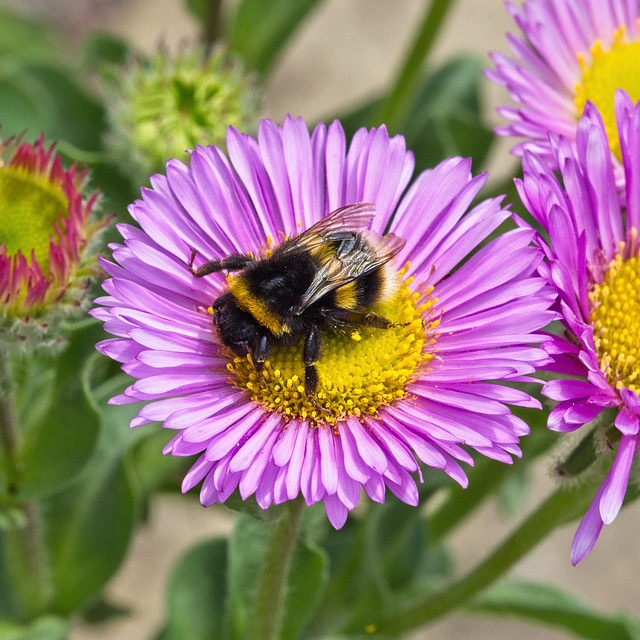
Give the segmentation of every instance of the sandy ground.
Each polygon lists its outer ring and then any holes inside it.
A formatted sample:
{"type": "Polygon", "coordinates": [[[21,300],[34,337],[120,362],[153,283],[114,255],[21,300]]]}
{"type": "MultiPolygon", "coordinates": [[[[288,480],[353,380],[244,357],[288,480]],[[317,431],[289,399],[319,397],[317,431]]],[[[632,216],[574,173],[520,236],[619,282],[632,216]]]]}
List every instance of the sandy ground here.
{"type": "MultiPolygon", "coordinates": [[[[267,96],[267,115],[280,121],[286,112],[302,116],[313,121],[375,93],[390,81],[425,3],[420,0],[328,0],[297,35],[276,73],[267,96]]],[[[78,623],[72,633],[71,640],[96,640],[147,639],[162,625],[166,578],[175,558],[190,544],[229,529],[232,521],[223,508],[202,509],[195,500],[174,496],[157,498],[152,505],[150,521],[135,537],[129,557],[110,585],[106,595],[115,602],[133,606],[133,615],[96,627],[78,623]]],[[[578,595],[605,611],[640,611],[640,590],[638,583],[637,525],[640,514],[639,503],[623,511],[613,525],[605,529],[593,553],[577,568],[570,567],[569,551],[574,525],[560,530],[515,567],[511,575],[527,579],[544,580],[578,595]]],[[[97,16],[87,10],[87,18],[102,28],[113,29],[134,40],[142,49],[151,50],[160,36],[171,45],[195,33],[195,25],[177,0],[122,0],[112,5],[103,1],[97,16]]],[[[461,49],[485,56],[488,49],[506,50],[504,32],[512,27],[500,0],[459,0],[434,54],[440,60],[461,49]]],[[[514,621],[457,614],[413,635],[412,639],[449,640],[454,639],[499,640],[525,636],[530,640],[561,640],[575,636],[514,621]]],[[[486,505],[453,539],[463,568],[469,566],[508,531],[508,525],[494,504],[486,505]]],[[[510,175],[514,162],[507,152],[508,144],[497,145],[489,167],[493,174],[510,175]]],[[[536,493],[542,497],[552,486],[545,468],[541,467],[536,477],[536,493]]],[[[502,91],[487,82],[489,108],[506,98],[502,91]]],[[[492,114],[492,122],[499,123],[499,118],[492,114]]]]}

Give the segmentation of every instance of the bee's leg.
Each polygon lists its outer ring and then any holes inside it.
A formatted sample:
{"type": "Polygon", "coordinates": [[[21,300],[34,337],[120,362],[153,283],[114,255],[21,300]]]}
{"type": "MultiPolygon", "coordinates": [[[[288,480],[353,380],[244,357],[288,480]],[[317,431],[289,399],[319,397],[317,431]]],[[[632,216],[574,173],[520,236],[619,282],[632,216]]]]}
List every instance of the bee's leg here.
{"type": "Polygon", "coordinates": [[[197,249],[192,249],[189,265],[189,271],[195,276],[199,278],[215,272],[223,271],[236,271],[240,270],[256,259],[246,254],[233,254],[221,260],[214,260],[206,262],[197,269],[193,268],[193,264],[197,253],[197,249]]]}
{"type": "Polygon", "coordinates": [[[303,349],[303,359],[305,366],[305,394],[309,397],[314,396],[317,390],[318,376],[315,364],[321,357],[322,351],[322,336],[319,330],[315,327],[311,327],[306,337],[303,349]]]}
{"type": "Polygon", "coordinates": [[[268,358],[269,350],[268,336],[265,334],[260,337],[255,351],[251,354],[253,365],[258,375],[260,381],[263,387],[267,387],[265,381],[262,375],[260,375],[264,367],[264,364],[268,358]]]}
{"type": "Polygon", "coordinates": [[[325,310],[325,312],[328,322],[334,322],[339,325],[346,325],[363,326],[375,328],[387,328],[399,326],[403,326],[404,323],[395,323],[383,316],[372,311],[362,310],[336,309],[325,310]]]}

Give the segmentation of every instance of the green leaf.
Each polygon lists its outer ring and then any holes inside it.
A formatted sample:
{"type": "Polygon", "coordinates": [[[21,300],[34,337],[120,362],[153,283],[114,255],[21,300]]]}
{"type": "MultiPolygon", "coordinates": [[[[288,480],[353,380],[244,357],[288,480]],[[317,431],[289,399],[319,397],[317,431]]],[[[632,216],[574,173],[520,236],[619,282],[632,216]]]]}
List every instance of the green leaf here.
{"type": "MultiPolygon", "coordinates": [[[[494,138],[491,128],[483,123],[481,98],[482,63],[474,57],[460,57],[445,64],[423,79],[421,89],[417,92],[415,100],[397,131],[391,133],[401,133],[405,137],[408,149],[413,151],[416,161],[416,173],[434,166],[445,158],[453,156],[472,157],[476,169],[487,156],[494,138]]],[[[372,121],[382,101],[378,98],[340,119],[350,138],[359,127],[384,124],[372,121]]]]}
{"type": "Polygon", "coordinates": [[[396,589],[410,581],[419,570],[425,549],[424,543],[425,533],[423,519],[418,509],[397,500],[391,500],[369,514],[368,524],[371,528],[367,564],[376,571],[381,587],[384,591],[396,589]]]}
{"type": "Polygon", "coordinates": [[[173,570],[169,585],[167,637],[177,640],[208,640],[212,638],[223,638],[225,607],[227,596],[227,540],[215,539],[198,544],[187,551],[179,560],[173,570]]]}
{"type": "Polygon", "coordinates": [[[132,611],[131,607],[120,605],[101,598],[94,602],[86,609],[82,613],[83,620],[91,624],[98,624],[116,618],[121,618],[130,615],[132,611]]]}
{"type": "Polygon", "coordinates": [[[294,553],[289,581],[285,599],[284,615],[282,633],[282,640],[295,640],[302,637],[302,633],[318,607],[328,581],[328,556],[320,547],[299,539],[294,553]]]}
{"type": "Polygon", "coordinates": [[[0,94],[3,98],[0,102],[0,122],[2,126],[0,133],[4,139],[27,131],[27,138],[35,139],[40,131],[44,130],[47,120],[46,110],[38,95],[38,87],[34,88],[27,83],[11,74],[7,75],[0,70],[0,94]]]}
{"type": "MultiPolygon", "coordinates": [[[[312,624],[313,635],[330,633],[341,627],[351,614],[357,602],[365,599],[364,592],[368,588],[369,574],[363,569],[366,565],[364,560],[365,554],[364,521],[350,516],[341,530],[337,532],[332,528],[325,528],[325,534],[320,540],[322,547],[328,555],[331,569],[325,595],[317,615],[312,624]]],[[[326,520],[326,515],[322,514],[326,520]]]]}
{"type": "Polygon", "coordinates": [[[54,139],[64,139],[79,149],[96,151],[101,149],[103,132],[105,127],[104,108],[76,82],[69,71],[63,67],[50,64],[26,64],[22,71],[31,79],[39,84],[49,98],[48,113],[48,121],[43,131],[47,137],[54,139]]]}
{"type": "MultiPolygon", "coordinates": [[[[23,58],[32,58],[51,59],[52,52],[60,51],[60,43],[54,35],[53,31],[48,24],[32,21],[4,9],[0,9],[0,57],[13,56],[23,58]]],[[[3,100],[7,97],[3,93],[3,100]]]]}
{"type": "MultiPolygon", "coordinates": [[[[50,555],[51,572],[55,595],[53,608],[59,613],[69,614],[86,606],[98,597],[108,580],[118,568],[124,557],[132,534],[136,511],[134,496],[124,461],[127,451],[140,436],[128,428],[129,422],[139,409],[136,405],[106,406],[106,401],[116,390],[105,383],[93,397],[102,414],[103,426],[96,450],[82,473],[73,485],[44,502],[42,509],[45,521],[46,544],[50,555]]],[[[122,389],[122,380],[118,379],[111,384],[118,384],[122,389]]]]}
{"type": "Polygon", "coordinates": [[[17,530],[23,528],[26,522],[24,512],[20,509],[12,505],[7,506],[3,505],[0,505],[0,532],[6,531],[17,530]]]}
{"type": "Polygon", "coordinates": [[[486,157],[494,139],[492,130],[482,122],[481,111],[480,88],[482,80],[481,72],[483,65],[478,59],[470,57],[461,57],[445,64],[428,77],[411,110],[403,127],[407,140],[408,148],[412,149],[416,157],[416,169],[420,171],[433,166],[446,157],[459,156],[474,158],[476,169],[486,157]]]}
{"type": "Polygon", "coordinates": [[[584,638],[595,640],[640,640],[640,620],[624,613],[612,614],[599,613],[577,598],[554,587],[531,583],[511,581],[501,583],[487,591],[468,608],[472,611],[500,615],[513,615],[533,621],[564,628],[584,638]]]}
{"type": "Polygon", "coordinates": [[[24,133],[25,140],[35,140],[42,132],[48,141],[65,140],[73,146],[83,150],[96,151],[101,149],[105,120],[103,107],[75,81],[71,71],[55,60],[55,56],[47,62],[38,61],[14,60],[0,66],[0,88],[3,98],[0,102],[0,120],[3,137],[24,133]]]}
{"type": "Polygon", "coordinates": [[[153,640],[177,640],[170,630],[168,626],[166,626],[161,629],[158,632],[153,638],[153,640]]]}
{"type": "Polygon", "coordinates": [[[220,1],[218,0],[185,0],[185,5],[191,14],[203,24],[206,22],[208,15],[209,10],[209,6],[212,1],[220,1]]]}
{"type": "Polygon", "coordinates": [[[61,489],[72,481],[86,465],[95,447],[101,420],[83,386],[82,369],[89,353],[93,354],[99,324],[91,321],[71,331],[68,346],[55,360],[31,358],[22,364],[16,402],[20,420],[25,436],[22,463],[25,469],[17,496],[18,500],[48,496],[61,489]]]}
{"type": "Polygon", "coordinates": [[[44,616],[26,625],[19,625],[8,621],[0,620],[0,637],[3,640],[65,640],[68,636],[70,629],[68,621],[52,616],[44,616]]]}
{"type": "Polygon", "coordinates": [[[286,43],[310,12],[319,4],[319,0],[271,0],[267,3],[263,0],[242,0],[239,4],[228,34],[228,38],[232,48],[242,55],[247,65],[265,75],[270,72],[277,58],[282,52],[286,43]]]}
{"type": "Polygon", "coordinates": [[[84,55],[83,66],[88,69],[95,70],[106,64],[121,65],[126,62],[130,54],[130,48],[128,42],[120,37],[108,32],[96,31],[92,31],[85,40],[84,47],[84,55]]]}
{"type": "Polygon", "coordinates": [[[252,518],[244,514],[238,514],[229,543],[229,576],[228,580],[229,602],[229,619],[231,638],[242,639],[246,637],[255,598],[259,574],[266,551],[270,528],[270,524],[252,518]]]}
{"type": "Polygon", "coordinates": [[[268,523],[272,522],[279,517],[280,511],[279,506],[272,506],[268,509],[262,509],[257,503],[254,497],[250,497],[246,500],[242,500],[237,490],[230,497],[226,499],[223,506],[234,512],[245,514],[250,516],[254,519],[268,523]]]}
{"type": "Polygon", "coordinates": [[[140,440],[131,450],[128,459],[128,465],[136,491],[141,498],[145,498],[154,492],[165,490],[174,490],[179,487],[183,478],[193,462],[192,458],[175,456],[166,456],[161,453],[169,438],[166,430],[151,426],[144,430],[138,430],[141,436],[140,440]]]}

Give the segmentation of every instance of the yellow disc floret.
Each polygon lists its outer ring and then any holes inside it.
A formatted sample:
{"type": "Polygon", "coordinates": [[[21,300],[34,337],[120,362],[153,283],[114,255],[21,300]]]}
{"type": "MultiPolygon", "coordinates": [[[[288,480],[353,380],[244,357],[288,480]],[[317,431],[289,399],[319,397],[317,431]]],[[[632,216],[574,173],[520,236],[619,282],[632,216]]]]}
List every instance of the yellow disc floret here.
{"type": "Polygon", "coordinates": [[[319,380],[316,394],[311,398],[306,396],[304,387],[305,371],[302,356],[304,338],[290,347],[274,349],[260,374],[256,372],[249,359],[236,357],[228,366],[233,384],[251,391],[254,400],[272,411],[279,411],[287,418],[307,419],[314,423],[333,423],[347,416],[374,415],[379,408],[407,395],[406,386],[433,357],[432,345],[436,341],[438,320],[430,320],[430,311],[434,303],[427,292],[423,294],[409,290],[410,279],[400,285],[396,295],[390,300],[372,309],[395,323],[386,329],[357,326],[343,332],[325,332],[322,358],[316,364],[319,380]]]}
{"type": "Polygon", "coordinates": [[[2,215],[0,215],[0,244],[4,242],[6,254],[11,256],[20,251],[30,262],[32,253],[43,272],[47,273],[49,258],[49,249],[52,233],[62,217],[67,217],[67,202],[61,188],[57,184],[49,182],[44,178],[25,171],[19,167],[5,167],[0,172],[0,193],[2,193],[2,215]]]}
{"type": "Polygon", "coordinates": [[[590,320],[594,333],[594,341],[601,368],[610,384],[620,389],[625,387],[637,392],[640,388],[640,360],[638,336],[640,336],[640,260],[638,256],[623,260],[621,252],[611,263],[602,283],[595,286],[589,297],[592,309],[590,320]]]}
{"type": "Polygon", "coordinates": [[[576,85],[576,95],[575,102],[580,115],[588,99],[597,106],[605,124],[611,150],[621,161],[621,154],[618,139],[614,108],[615,89],[622,88],[627,92],[635,104],[640,98],[640,42],[626,42],[626,31],[623,25],[615,32],[613,45],[605,51],[600,41],[596,41],[591,50],[590,63],[582,53],[577,56],[582,70],[582,82],[576,85]]]}

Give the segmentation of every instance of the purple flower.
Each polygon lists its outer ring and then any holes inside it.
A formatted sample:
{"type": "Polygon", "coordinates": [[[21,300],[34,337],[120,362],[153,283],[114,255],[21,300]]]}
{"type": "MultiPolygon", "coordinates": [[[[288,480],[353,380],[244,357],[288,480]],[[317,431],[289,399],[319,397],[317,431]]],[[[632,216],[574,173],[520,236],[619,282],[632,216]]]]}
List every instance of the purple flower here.
{"type": "Polygon", "coordinates": [[[561,432],[576,431],[609,407],[615,410],[616,437],[607,434],[609,446],[617,448],[615,462],[578,529],[573,542],[571,555],[574,565],[586,557],[596,542],[603,525],[613,522],[622,504],[628,483],[631,464],[638,447],[640,370],[637,347],[640,330],[640,266],[638,234],[640,226],[640,110],[623,91],[617,91],[615,106],[627,193],[619,198],[605,125],[596,107],[588,102],[578,126],[575,147],[566,137],[551,137],[551,146],[564,183],[564,190],[548,164],[527,151],[523,159],[524,179],[517,184],[522,200],[540,225],[548,232],[549,241],[540,241],[548,256],[547,278],[557,290],[566,333],[543,345],[554,357],[553,370],[567,378],[552,380],[544,386],[543,393],[559,403],[549,415],[549,429],[561,432]]]}
{"type": "MultiPolygon", "coordinates": [[[[507,35],[513,58],[497,53],[490,54],[496,69],[486,71],[487,77],[506,88],[517,106],[500,106],[497,112],[511,122],[496,129],[498,135],[524,137],[524,141],[514,146],[513,153],[521,156],[525,149],[537,152],[551,162],[555,160],[548,139],[548,132],[561,135],[575,142],[577,122],[587,101],[592,102],[600,109],[611,140],[611,150],[619,162],[613,101],[616,87],[637,92],[637,78],[640,71],[640,39],[638,31],[639,8],[637,0],[525,0],[521,10],[510,2],[506,2],[507,9],[525,38],[507,35]]],[[[622,168],[615,162],[618,181],[622,176],[622,168]]]]}
{"type": "Polygon", "coordinates": [[[202,481],[201,502],[206,506],[226,500],[237,488],[243,500],[253,494],[262,508],[303,495],[308,505],[322,500],[330,521],[338,529],[358,502],[362,487],[374,501],[383,502],[387,486],[403,502],[416,506],[419,497],[413,474],[421,478],[417,459],[467,485],[461,462],[473,464],[468,448],[507,464],[521,454],[517,442],[529,429],[506,405],[538,406],[525,392],[488,381],[522,381],[549,359],[536,345],[545,337],[536,332],[555,316],[548,310],[556,296],[538,272],[543,254],[531,244],[534,232],[516,228],[481,247],[484,240],[510,215],[496,199],[486,200],[467,211],[486,178],[471,176],[469,159],[453,158],[418,176],[406,192],[415,164],[402,136],[389,137],[385,128],[357,131],[348,149],[340,122],[317,126],[311,135],[303,121],[288,117],[281,127],[265,119],[256,140],[229,127],[227,142],[229,158],[215,146],[195,148],[188,167],[173,159],[167,165],[167,176],[155,175],[129,211],[140,227],[119,225],[125,244],[112,246],[114,262],[102,263],[111,278],[104,283],[106,293],[93,313],[115,337],[97,345],[101,352],[123,363],[123,369],[137,380],[112,403],[148,402],[132,422],[133,427],[157,420],[178,431],[164,451],[179,456],[200,455],[182,484],[185,492],[202,481]],[[350,332],[327,332],[318,369],[317,395],[306,397],[301,345],[273,350],[259,375],[248,359],[234,356],[221,345],[212,318],[211,304],[228,289],[228,279],[220,272],[198,279],[188,271],[192,248],[197,251],[196,265],[237,252],[264,255],[272,245],[297,235],[339,207],[364,202],[376,206],[370,228],[379,233],[392,232],[407,241],[393,261],[398,293],[373,309],[396,323],[388,329],[359,327],[350,332]]]}

